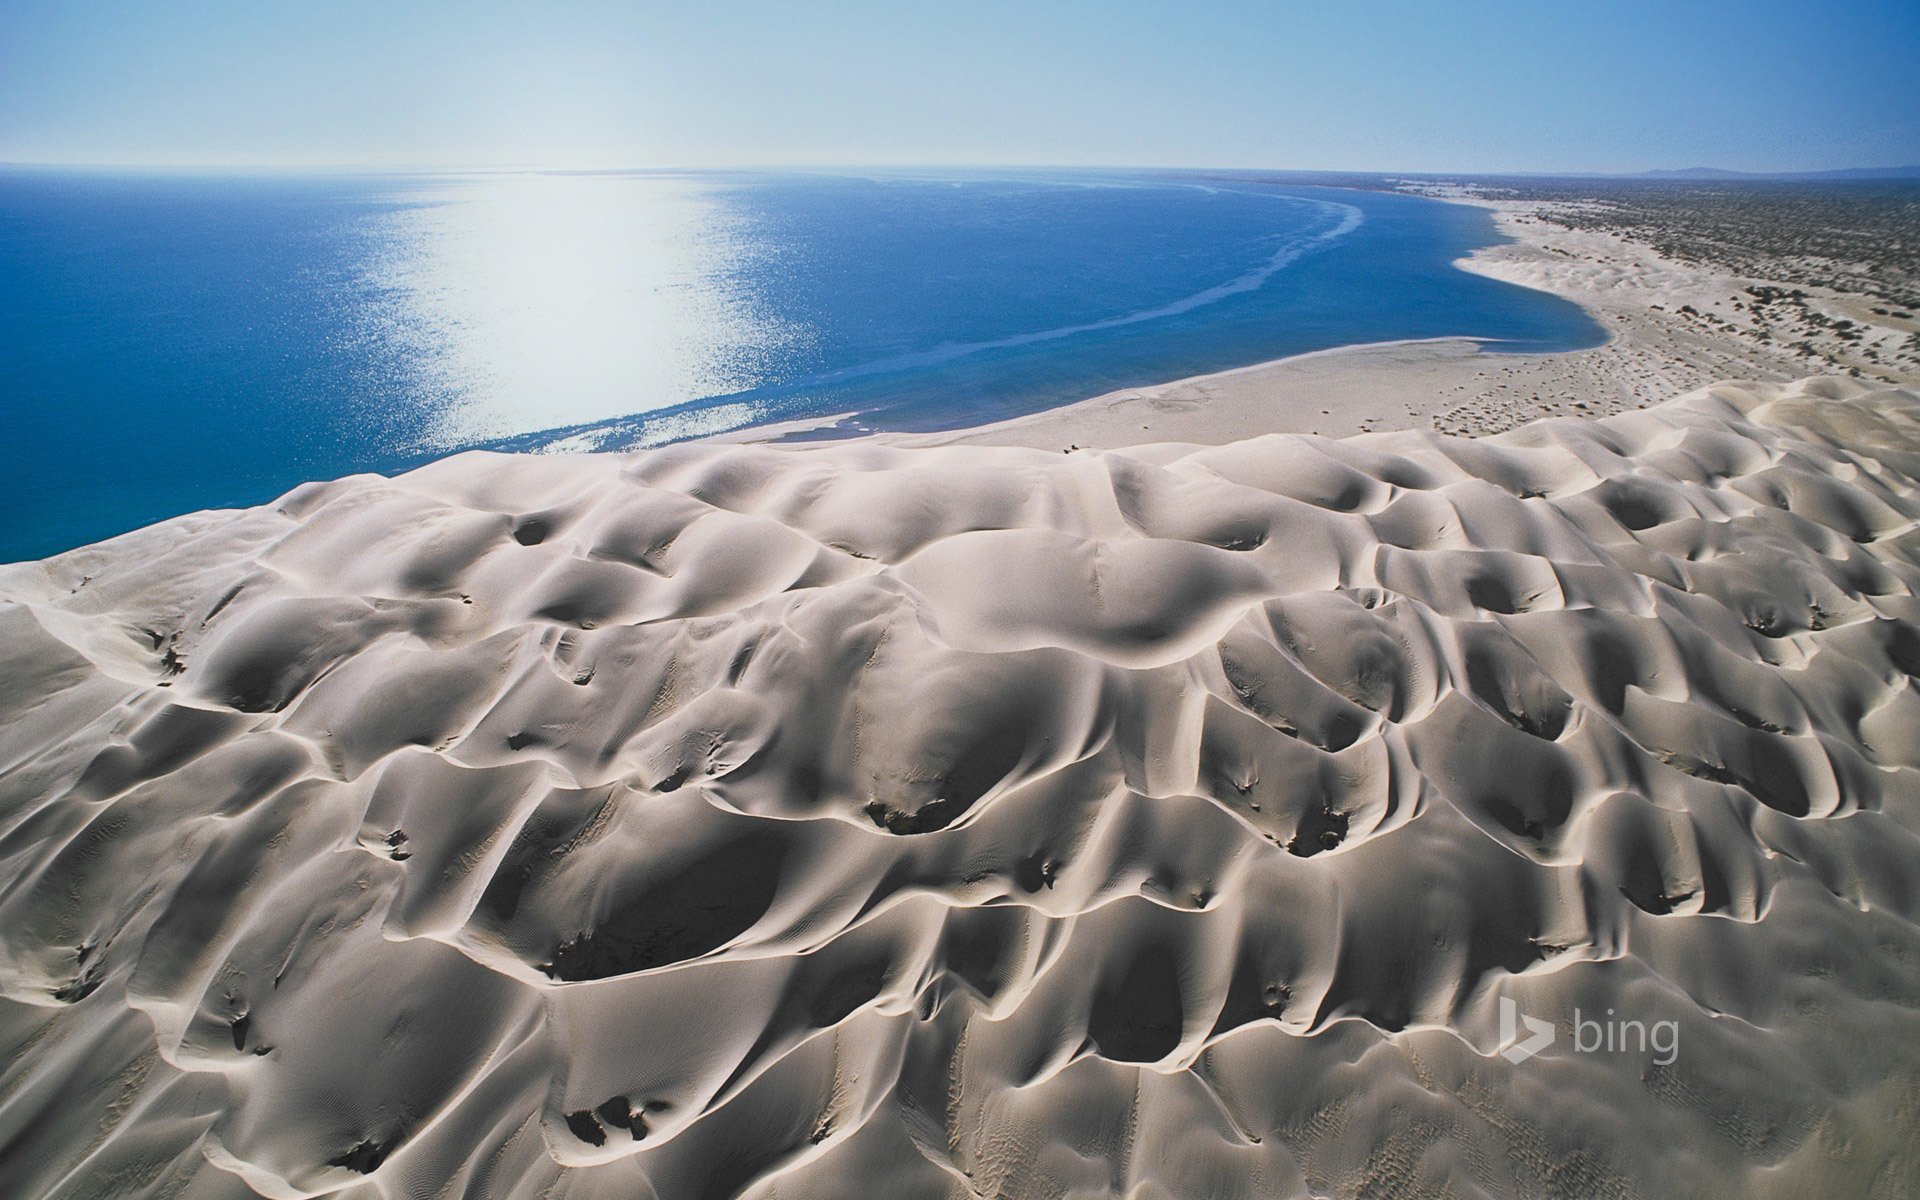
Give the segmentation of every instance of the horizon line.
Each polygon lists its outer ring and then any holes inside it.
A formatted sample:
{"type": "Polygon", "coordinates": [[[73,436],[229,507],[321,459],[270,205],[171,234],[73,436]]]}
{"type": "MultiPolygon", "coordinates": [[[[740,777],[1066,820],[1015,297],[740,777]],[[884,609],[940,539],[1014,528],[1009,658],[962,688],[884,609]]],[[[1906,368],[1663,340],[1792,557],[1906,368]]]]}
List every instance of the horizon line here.
{"type": "Polygon", "coordinates": [[[1071,171],[1260,172],[1289,174],[1427,178],[1674,178],[1679,179],[1750,178],[1758,180],[1858,173],[1880,175],[1910,173],[1920,177],[1920,163],[1877,166],[1853,165],[1805,169],[1746,170],[1697,165],[1678,168],[1648,168],[1637,170],[1563,169],[1437,169],[1191,165],[1120,163],[913,161],[835,161],[657,165],[631,165],[327,162],[113,162],[98,160],[0,159],[0,169],[35,169],[145,172],[214,173],[474,174],[632,175],[806,171],[968,170],[1071,171]]]}

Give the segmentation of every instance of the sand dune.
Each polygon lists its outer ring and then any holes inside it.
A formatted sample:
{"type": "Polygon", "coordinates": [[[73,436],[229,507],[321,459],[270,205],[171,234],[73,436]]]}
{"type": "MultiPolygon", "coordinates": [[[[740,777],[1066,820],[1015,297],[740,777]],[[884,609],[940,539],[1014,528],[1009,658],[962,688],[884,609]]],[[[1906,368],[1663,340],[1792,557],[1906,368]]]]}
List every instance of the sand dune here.
{"type": "Polygon", "coordinates": [[[1414,432],[1073,453],[997,448],[681,446],[624,457],[460,456],[405,476],[312,484],[255,511],[194,515],[0,576],[0,1174],[10,1195],[751,1197],[1916,1195],[1920,1173],[1920,399],[1826,379],[1787,386],[1718,387],[1604,421],[1553,420],[1479,442],[1414,432]],[[1578,1046],[1580,1019],[1673,1024],[1675,1053],[1578,1046]],[[1513,1063],[1500,1003],[1556,1027],[1553,1045],[1513,1063]]]}

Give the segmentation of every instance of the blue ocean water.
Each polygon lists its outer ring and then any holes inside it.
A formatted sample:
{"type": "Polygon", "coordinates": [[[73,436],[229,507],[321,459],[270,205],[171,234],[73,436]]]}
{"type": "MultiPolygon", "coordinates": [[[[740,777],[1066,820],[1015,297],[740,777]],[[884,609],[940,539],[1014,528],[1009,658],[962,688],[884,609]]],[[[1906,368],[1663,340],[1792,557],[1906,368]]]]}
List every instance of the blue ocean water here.
{"type": "Polygon", "coordinates": [[[0,561],[40,557],[194,509],[259,503],[304,480],[401,469],[462,448],[619,448],[804,417],[852,413],[859,428],[934,429],[1017,415],[1112,390],[1351,343],[1463,334],[1520,351],[1597,345],[1605,334],[1574,304],[1453,269],[1452,260],[1498,239],[1487,213],[1433,201],[1241,175],[1073,172],[826,174],[177,175],[0,169],[0,471],[0,561]]]}

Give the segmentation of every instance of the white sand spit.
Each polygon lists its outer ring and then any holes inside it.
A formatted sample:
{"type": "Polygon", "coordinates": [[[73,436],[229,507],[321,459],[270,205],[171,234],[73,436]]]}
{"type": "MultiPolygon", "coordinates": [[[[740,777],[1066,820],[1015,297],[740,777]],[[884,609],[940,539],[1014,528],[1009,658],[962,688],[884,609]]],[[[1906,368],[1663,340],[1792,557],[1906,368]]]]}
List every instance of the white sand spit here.
{"type": "Polygon", "coordinates": [[[1920,399],[1822,379],[1709,390],[1602,421],[1549,420],[1483,441],[1412,432],[1063,454],[1020,448],[682,446],[624,457],[461,456],[404,476],[309,485],[254,511],[195,515],[0,575],[0,1170],[12,1196],[660,1197],[1915,1196],[1920,1179],[1920,399]],[[1534,1057],[1509,1061],[1501,1001],[1556,1031],[1534,1057]]]}

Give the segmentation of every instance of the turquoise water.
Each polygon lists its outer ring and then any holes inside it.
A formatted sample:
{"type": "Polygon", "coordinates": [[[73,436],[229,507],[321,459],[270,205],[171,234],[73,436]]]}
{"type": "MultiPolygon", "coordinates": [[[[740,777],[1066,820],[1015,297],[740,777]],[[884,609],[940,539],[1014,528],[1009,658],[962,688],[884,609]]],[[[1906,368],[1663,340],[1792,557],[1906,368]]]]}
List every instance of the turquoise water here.
{"type": "Polygon", "coordinates": [[[1153,173],[539,174],[444,176],[192,176],[13,169],[0,171],[0,395],[9,434],[0,445],[0,560],[39,557],[193,509],[259,503],[306,479],[403,468],[461,448],[620,448],[802,417],[852,413],[859,428],[934,429],[1017,415],[1111,390],[1351,343],[1464,334],[1519,351],[1598,345],[1605,335],[1576,305],[1453,269],[1453,259],[1498,239],[1485,212],[1420,199],[1235,175],[1153,173]]]}

